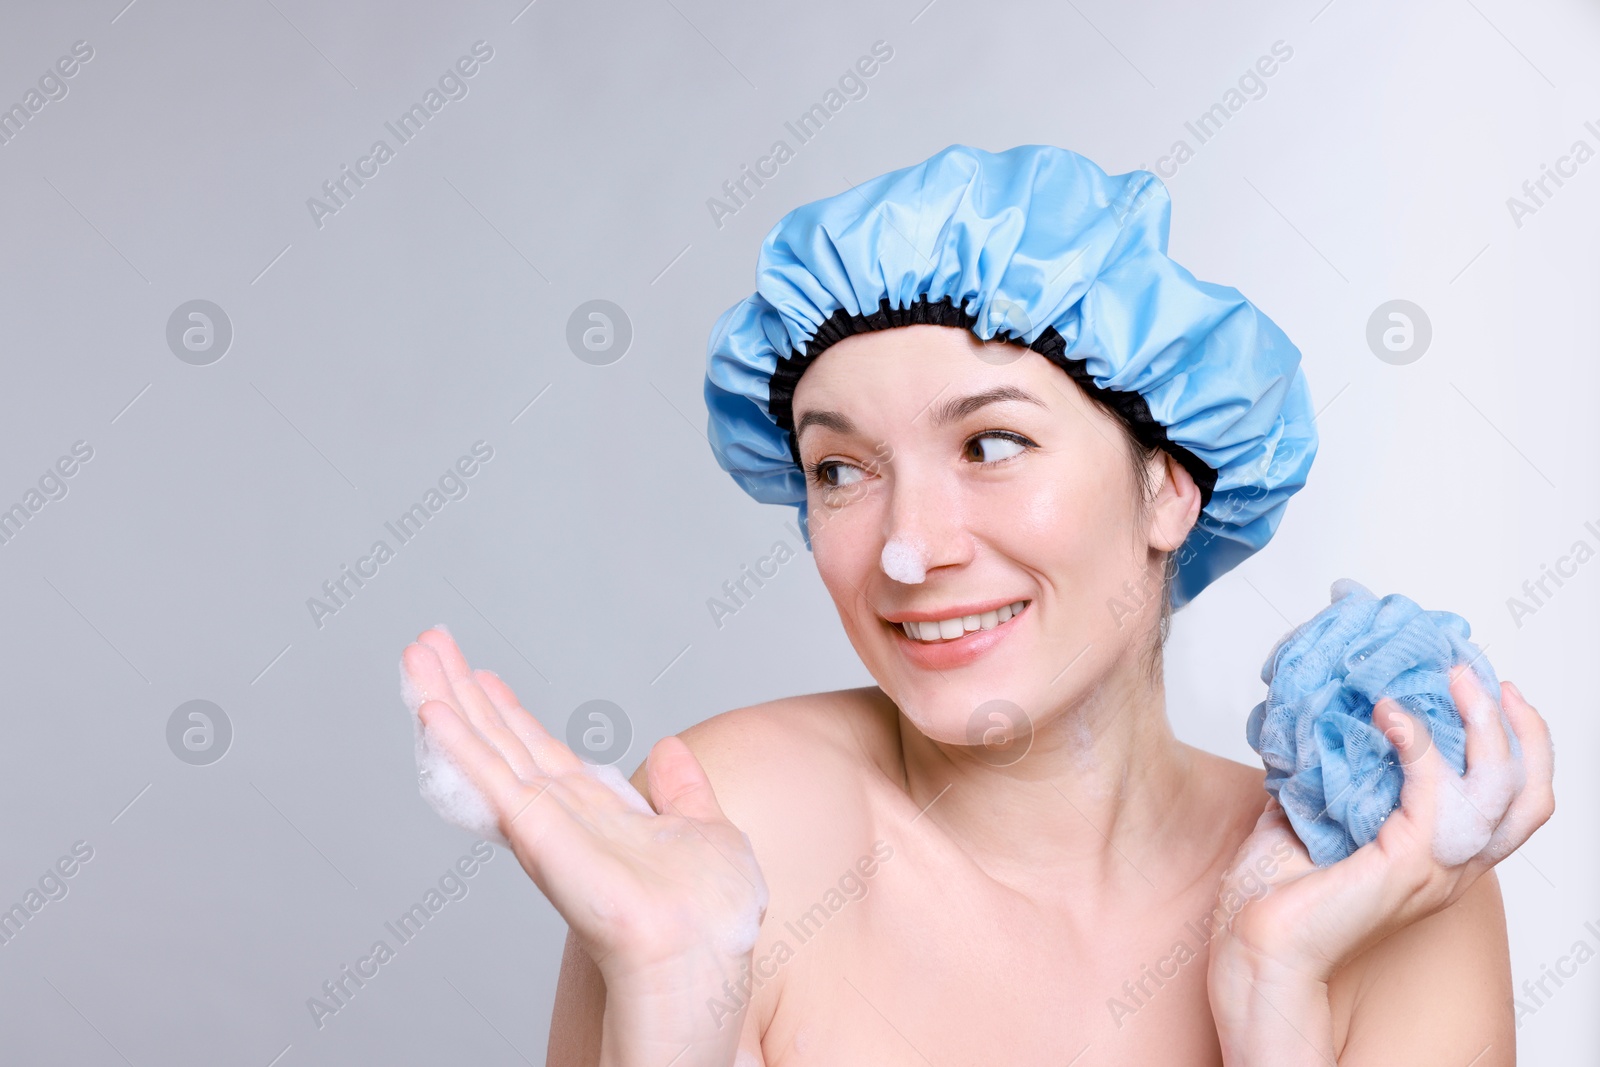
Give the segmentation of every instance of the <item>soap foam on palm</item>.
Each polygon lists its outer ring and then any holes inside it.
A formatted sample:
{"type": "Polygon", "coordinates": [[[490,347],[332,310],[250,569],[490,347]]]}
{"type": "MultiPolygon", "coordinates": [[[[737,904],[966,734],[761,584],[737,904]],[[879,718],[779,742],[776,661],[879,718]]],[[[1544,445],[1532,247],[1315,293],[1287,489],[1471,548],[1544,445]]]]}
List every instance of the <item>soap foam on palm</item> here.
{"type": "MultiPolygon", "coordinates": [[[[432,697],[420,689],[401,664],[401,699],[408,710],[413,724],[415,757],[419,790],[422,796],[445,821],[509,849],[510,844],[501,831],[492,805],[472,781],[448,756],[446,752],[432,745],[418,713],[420,706],[432,697]]],[[[649,815],[657,813],[615,766],[581,762],[582,771],[611,790],[634,812],[649,815]]],[[[433,628],[448,633],[442,624],[433,628]]]]}
{"type": "Polygon", "coordinates": [[[640,814],[655,816],[656,813],[645,799],[622,774],[620,770],[613,765],[600,765],[583,762],[580,767],[587,774],[609,788],[613,792],[632,810],[640,814]]]}
{"type": "Polygon", "coordinates": [[[479,790],[445,753],[430,744],[418,710],[429,697],[415,683],[401,666],[401,697],[410,714],[414,731],[414,745],[419,793],[445,821],[509,849],[509,843],[499,828],[492,806],[479,790]]]}

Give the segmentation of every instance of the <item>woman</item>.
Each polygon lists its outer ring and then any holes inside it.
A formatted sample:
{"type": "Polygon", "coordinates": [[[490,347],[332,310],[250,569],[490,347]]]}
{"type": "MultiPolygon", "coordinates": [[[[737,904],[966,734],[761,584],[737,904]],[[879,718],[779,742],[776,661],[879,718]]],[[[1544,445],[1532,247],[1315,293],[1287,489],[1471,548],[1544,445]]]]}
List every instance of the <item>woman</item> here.
{"type": "Polygon", "coordinates": [[[875,688],[796,697],[726,713],[658,743],[631,783],[649,804],[601,778],[550,736],[492,673],[471,670],[447,634],[428,630],[404,654],[427,735],[481,791],[520,862],[570,926],[549,1047],[552,1065],[1035,1064],[1509,1064],[1515,1055],[1503,910],[1492,868],[1551,815],[1550,750],[1545,724],[1508,683],[1499,698],[1526,755],[1524,784],[1502,770],[1513,759],[1491,697],[1463,671],[1450,687],[1468,733],[1465,783],[1431,747],[1426,728],[1386,701],[1373,714],[1407,766],[1403,802],[1370,846],[1318,870],[1254,769],[1178,743],[1167,720],[1160,662],[1167,613],[1268,540],[1315,450],[1310,404],[1294,346],[1235,290],[1199,282],[1165,256],[1169,202],[1152,175],[1108,176],[1081,156],[1040,145],[994,155],[960,146],[784,217],[763,245],[756,295],[723,315],[711,347],[707,394],[717,459],[758,499],[799,504],[820,574],[875,688]],[[1483,847],[1468,861],[1435,859],[1450,788],[1469,797],[1483,847]]]}

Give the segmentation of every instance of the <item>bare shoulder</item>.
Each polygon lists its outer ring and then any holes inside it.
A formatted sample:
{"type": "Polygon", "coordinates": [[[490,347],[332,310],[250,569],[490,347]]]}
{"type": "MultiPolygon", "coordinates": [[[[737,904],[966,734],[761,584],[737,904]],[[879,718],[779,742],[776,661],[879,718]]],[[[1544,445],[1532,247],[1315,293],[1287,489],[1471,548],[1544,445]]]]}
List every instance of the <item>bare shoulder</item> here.
{"type": "Polygon", "coordinates": [[[1204,770],[1205,776],[1228,794],[1239,799],[1253,802],[1258,814],[1265,803],[1267,795],[1264,786],[1266,771],[1259,765],[1246,764],[1204,750],[1192,749],[1204,770]]]}
{"type": "Polygon", "coordinates": [[[1264,788],[1265,772],[1262,767],[1249,765],[1203,750],[1187,746],[1197,773],[1192,778],[1201,795],[1195,798],[1194,810],[1206,812],[1207,825],[1214,827],[1218,836],[1216,844],[1225,850],[1225,859],[1231,860],[1235,849],[1250,835],[1270,796],[1264,788]]]}
{"type": "Polygon", "coordinates": [[[804,758],[815,761],[804,769],[817,772],[838,763],[857,771],[867,765],[884,769],[899,761],[897,711],[892,703],[876,686],[784,698],[723,713],[689,728],[680,735],[703,761],[716,762],[731,786],[741,779],[760,778],[774,769],[769,763],[793,766],[804,758]]]}
{"type": "MultiPolygon", "coordinates": [[[[898,711],[876,686],[784,698],[722,713],[684,730],[680,735],[705,769],[719,802],[729,819],[750,837],[768,880],[788,867],[832,858],[834,848],[854,848],[856,833],[870,824],[870,793],[902,778],[898,733],[898,711]]],[[[643,763],[633,776],[634,785],[648,796],[643,763]]]]}
{"type": "MultiPolygon", "coordinates": [[[[852,856],[870,823],[868,793],[899,773],[898,710],[874,687],[781,699],[716,715],[680,733],[706,772],[724,814],[749,837],[770,893],[768,915],[793,912],[792,901],[814,893],[811,883],[817,873],[829,871],[842,851],[852,856]]],[[[588,1067],[599,1062],[606,993],[603,978],[586,951],[569,932],[561,967],[547,1056],[552,1067],[588,1067]]],[[[744,1056],[755,1057],[779,984],[766,985],[747,1019],[741,1046],[744,1056]]],[[[649,800],[647,764],[642,762],[630,777],[635,788],[649,800]]],[[[764,924],[756,954],[763,954],[772,935],[764,924]]]]}
{"type": "Polygon", "coordinates": [[[1515,1064],[1515,1026],[1509,952],[1503,900],[1494,870],[1483,874],[1455,903],[1388,936],[1342,968],[1330,982],[1329,993],[1337,1037],[1342,1037],[1341,1062],[1455,1062],[1454,1056],[1477,1067],[1515,1064]]]}

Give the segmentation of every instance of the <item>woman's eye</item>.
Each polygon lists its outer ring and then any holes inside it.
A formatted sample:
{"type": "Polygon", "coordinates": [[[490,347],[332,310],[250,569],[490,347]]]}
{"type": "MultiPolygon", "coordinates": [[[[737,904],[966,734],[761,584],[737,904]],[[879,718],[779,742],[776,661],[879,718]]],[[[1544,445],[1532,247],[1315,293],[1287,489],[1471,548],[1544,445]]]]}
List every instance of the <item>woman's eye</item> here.
{"type": "Polygon", "coordinates": [[[840,488],[858,482],[865,475],[859,468],[837,461],[828,461],[817,464],[813,469],[813,475],[817,484],[825,489],[840,488]]]}
{"type": "Polygon", "coordinates": [[[966,444],[965,451],[968,458],[980,463],[991,463],[1010,458],[1024,451],[1030,442],[1016,434],[1004,433],[990,433],[980,435],[970,439],[966,444]]]}

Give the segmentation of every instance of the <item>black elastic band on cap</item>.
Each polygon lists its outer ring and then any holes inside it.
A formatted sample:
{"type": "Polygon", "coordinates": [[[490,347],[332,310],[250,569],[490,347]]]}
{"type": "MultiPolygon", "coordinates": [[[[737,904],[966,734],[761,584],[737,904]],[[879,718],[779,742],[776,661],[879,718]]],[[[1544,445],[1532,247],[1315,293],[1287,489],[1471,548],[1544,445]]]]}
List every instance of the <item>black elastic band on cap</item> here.
{"type": "MultiPolygon", "coordinates": [[[[881,299],[878,310],[870,315],[851,315],[842,307],[820,326],[803,352],[796,350],[787,357],[779,357],[769,383],[769,410],[779,428],[787,432],[791,455],[797,467],[801,464],[793,417],[793,397],[801,375],[828,347],[847,337],[861,333],[917,324],[928,324],[972,330],[977,320],[945,297],[931,302],[925,294],[903,310],[892,308],[887,297],[881,299]]],[[[1169,439],[1166,427],[1154,419],[1142,394],[1102,388],[1095,383],[1085,361],[1065,357],[1066,340],[1050,326],[1030,345],[1011,335],[996,335],[998,340],[1035,350],[1069,375],[1085,393],[1117,415],[1143,445],[1165,450],[1190,474],[1200,491],[1202,509],[1210,503],[1218,473],[1192,452],[1169,439]]]]}

